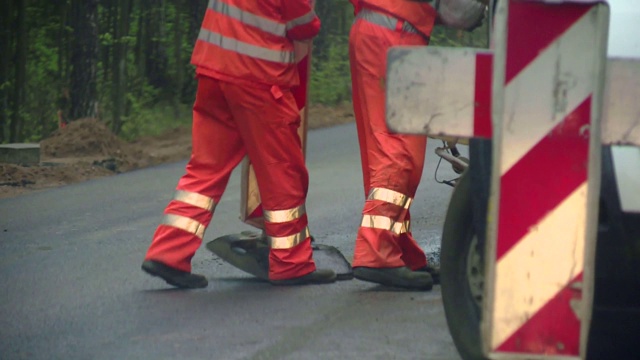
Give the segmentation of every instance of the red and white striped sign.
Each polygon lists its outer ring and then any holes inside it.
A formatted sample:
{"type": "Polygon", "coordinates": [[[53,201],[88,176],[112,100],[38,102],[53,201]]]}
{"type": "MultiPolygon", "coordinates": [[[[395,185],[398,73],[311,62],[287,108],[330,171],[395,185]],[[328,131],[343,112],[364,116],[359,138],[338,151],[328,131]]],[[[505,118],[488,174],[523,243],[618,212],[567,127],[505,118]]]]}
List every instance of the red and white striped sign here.
{"type": "Polygon", "coordinates": [[[605,79],[609,9],[603,0],[500,0],[492,37],[493,51],[465,49],[421,48],[393,48],[388,55],[387,90],[387,124],[391,130],[401,133],[493,138],[493,162],[491,200],[489,205],[483,322],[484,351],[490,358],[563,359],[585,357],[593,290],[593,274],[600,177],[600,143],[640,144],[637,120],[639,60],[613,59],[608,62],[609,78],[605,79]],[[609,88],[610,97],[603,97],[604,88],[609,88]]]}
{"type": "Polygon", "coordinates": [[[594,249],[597,208],[594,204],[599,192],[600,133],[599,128],[606,56],[608,9],[604,4],[566,1],[554,4],[537,1],[510,0],[501,2],[496,21],[496,40],[494,87],[494,161],[492,193],[489,215],[489,243],[495,245],[487,258],[492,264],[488,268],[485,308],[485,346],[492,358],[500,358],[502,354],[521,354],[529,358],[584,357],[592,287],[592,269],[585,273],[585,263],[591,263],[594,249]]]}

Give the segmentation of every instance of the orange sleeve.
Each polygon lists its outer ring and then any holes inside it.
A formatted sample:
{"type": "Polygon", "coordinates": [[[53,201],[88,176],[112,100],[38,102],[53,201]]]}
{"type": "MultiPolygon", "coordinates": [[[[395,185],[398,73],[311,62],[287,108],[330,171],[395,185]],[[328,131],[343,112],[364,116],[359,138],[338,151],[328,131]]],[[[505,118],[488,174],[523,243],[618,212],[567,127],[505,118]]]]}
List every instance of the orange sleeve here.
{"type": "Polygon", "coordinates": [[[316,36],[320,32],[321,23],[312,7],[310,0],[285,0],[282,2],[283,10],[283,17],[286,22],[287,33],[287,37],[293,40],[299,41],[308,40],[316,36]]]}
{"type": "Polygon", "coordinates": [[[354,15],[357,15],[361,7],[360,4],[359,0],[349,0],[354,7],[354,15]]]}

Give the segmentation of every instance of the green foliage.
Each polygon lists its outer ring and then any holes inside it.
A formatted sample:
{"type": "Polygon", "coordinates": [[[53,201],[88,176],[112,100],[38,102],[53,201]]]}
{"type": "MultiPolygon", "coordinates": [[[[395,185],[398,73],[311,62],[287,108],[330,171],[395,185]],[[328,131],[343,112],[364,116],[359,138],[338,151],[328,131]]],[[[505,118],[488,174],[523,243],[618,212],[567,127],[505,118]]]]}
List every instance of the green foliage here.
{"type": "Polygon", "coordinates": [[[150,106],[142,102],[137,102],[139,98],[131,97],[132,107],[131,115],[127,116],[123,125],[121,137],[131,141],[143,136],[153,136],[161,134],[166,131],[178,127],[189,126],[191,123],[191,118],[190,107],[185,104],[181,104],[177,109],[174,105],[162,104],[150,106]]]}
{"type": "MultiPolygon", "coordinates": [[[[147,0],[105,0],[99,2],[97,18],[99,57],[97,63],[98,116],[108,124],[118,120],[120,135],[129,140],[142,136],[156,134],[166,129],[191,122],[190,108],[195,96],[196,84],[193,67],[188,63],[201,18],[193,14],[203,12],[206,2],[147,0]],[[118,72],[117,58],[124,54],[124,71],[118,72]],[[116,29],[128,30],[118,40],[116,29]],[[125,45],[125,52],[117,52],[120,45],[125,45]],[[115,104],[121,104],[119,111],[113,111],[115,104]]],[[[27,5],[24,16],[27,35],[26,82],[21,86],[26,96],[19,110],[21,122],[18,127],[18,141],[39,141],[57,128],[58,112],[70,103],[65,96],[73,64],[73,4],[82,4],[82,0],[62,0],[56,1],[32,0],[27,5]]],[[[348,35],[353,19],[353,9],[346,0],[324,0],[316,4],[316,10],[322,20],[322,31],[315,40],[310,83],[310,100],[314,103],[333,105],[350,100],[351,88],[348,48],[348,35]]],[[[6,141],[15,98],[16,81],[16,44],[20,38],[14,33],[1,39],[9,51],[1,55],[12,64],[0,78],[0,103],[5,137],[0,143],[6,141]]],[[[470,33],[437,27],[432,34],[431,46],[464,46],[487,47],[486,25],[470,33]]],[[[9,16],[11,25],[16,25],[18,10],[13,7],[9,16]]]]}
{"type": "Polygon", "coordinates": [[[463,47],[488,48],[488,38],[487,23],[485,20],[482,25],[476,29],[470,32],[439,26],[435,27],[431,35],[430,46],[455,47],[463,47]]]}
{"type": "Polygon", "coordinates": [[[332,36],[325,61],[321,58],[317,60],[312,59],[313,68],[309,85],[310,89],[310,102],[317,103],[328,105],[334,105],[346,101],[350,101],[350,71],[348,51],[348,39],[346,35],[340,36],[332,36]]]}
{"type": "MultiPolygon", "coordinates": [[[[36,141],[49,134],[57,128],[56,104],[58,97],[62,92],[63,85],[58,81],[54,80],[58,77],[58,55],[56,50],[55,37],[49,35],[57,33],[58,27],[53,23],[46,23],[41,26],[32,28],[29,37],[37,41],[29,41],[27,68],[26,101],[29,106],[21,108],[23,123],[21,134],[24,141],[36,141]]],[[[42,9],[32,9],[34,17],[41,16],[42,9]]]]}

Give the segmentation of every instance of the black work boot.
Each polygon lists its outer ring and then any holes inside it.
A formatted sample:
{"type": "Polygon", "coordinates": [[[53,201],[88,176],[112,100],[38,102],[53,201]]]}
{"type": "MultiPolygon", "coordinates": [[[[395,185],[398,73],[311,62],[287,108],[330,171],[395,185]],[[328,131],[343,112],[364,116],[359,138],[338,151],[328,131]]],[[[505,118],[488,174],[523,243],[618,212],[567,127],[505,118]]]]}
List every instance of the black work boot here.
{"type": "Polygon", "coordinates": [[[417,271],[413,271],[407,267],[385,268],[357,267],[353,268],[354,277],[359,280],[377,283],[382,285],[409,289],[418,290],[431,290],[433,285],[433,280],[431,276],[428,272],[417,271]]]}
{"type": "Polygon", "coordinates": [[[434,285],[435,284],[440,284],[440,267],[436,267],[429,265],[425,266],[415,270],[416,271],[422,272],[426,272],[430,274],[433,280],[434,285]]]}
{"type": "Polygon", "coordinates": [[[196,288],[203,288],[208,286],[208,281],[204,276],[175,269],[158,261],[151,260],[147,260],[142,263],[142,270],[153,276],[159,277],[166,281],[169,284],[179,288],[191,289],[196,288]]]}
{"type": "Polygon", "coordinates": [[[269,280],[272,285],[279,285],[283,286],[298,285],[319,284],[323,284],[332,283],[336,281],[336,274],[333,270],[327,269],[318,269],[310,273],[296,278],[277,280],[269,280]]]}

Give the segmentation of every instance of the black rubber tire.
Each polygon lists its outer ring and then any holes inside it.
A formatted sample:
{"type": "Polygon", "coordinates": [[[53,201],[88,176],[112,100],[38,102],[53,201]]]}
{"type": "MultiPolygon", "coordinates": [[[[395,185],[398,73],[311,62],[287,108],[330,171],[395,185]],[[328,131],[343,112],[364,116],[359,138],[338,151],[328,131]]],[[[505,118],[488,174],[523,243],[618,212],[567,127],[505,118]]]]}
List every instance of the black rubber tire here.
{"type": "Polygon", "coordinates": [[[456,348],[464,360],[482,360],[486,359],[482,354],[480,326],[482,310],[473,296],[469,285],[468,260],[475,234],[473,223],[473,215],[470,174],[467,170],[458,181],[451,198],[444,225],[441,248],[441,289],[447,323],[456,348]]]}

